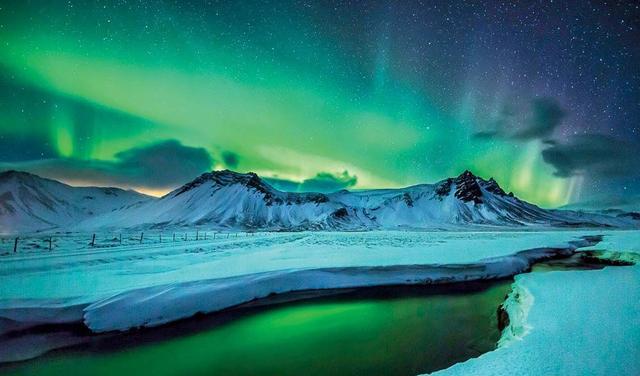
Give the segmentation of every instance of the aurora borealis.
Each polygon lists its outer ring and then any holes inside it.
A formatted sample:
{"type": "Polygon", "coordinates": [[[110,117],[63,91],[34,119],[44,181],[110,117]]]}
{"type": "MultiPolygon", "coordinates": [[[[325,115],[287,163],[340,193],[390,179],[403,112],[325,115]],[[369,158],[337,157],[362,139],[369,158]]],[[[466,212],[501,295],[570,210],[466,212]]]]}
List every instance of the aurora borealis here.
{"type": "Polygon", "coordinates": [[[299,190],[390,187],[437,181],[469,169],[484,177],[493,176],[504,188],[524,199],[547,207],[600,197],[639,194],[640,100],[640,10],[638,4],[581,2],[570,7],[558,2],[538,2],[527,5],[449,2],[318,2],[256,1],[234,2],[166,1],[4,1],[0,10],[0,169],[15,168],[77,184],[115,185],[160,194],[211,168],[229,168],[269,176],[277,187],[299,190]]]}

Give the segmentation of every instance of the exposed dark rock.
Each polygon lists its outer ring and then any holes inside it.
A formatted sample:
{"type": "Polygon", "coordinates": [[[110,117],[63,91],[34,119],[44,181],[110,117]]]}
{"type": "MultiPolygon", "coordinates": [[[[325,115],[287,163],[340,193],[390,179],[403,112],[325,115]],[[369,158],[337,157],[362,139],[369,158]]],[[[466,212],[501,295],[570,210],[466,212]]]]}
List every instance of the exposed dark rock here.
{"type": "Polygon", "coordinates": [[[482,192],[480,187],[477,181],[478,179],[474,174],[467,170],[465,170],[462,174],[457,177],[454,181],[456,185],[455,197],[463,201],[464,202],[468,202],[472,201],[476,204],[480,204],[483,202],[482,197],[482,192]]]}
{"type": "Polygon", "coordinates": [[[303,193],[299,195],[301,197],[303,202],[312,202],[317,204],[321,203],[325,203],[329,201],[329,199],[326,194],[318,193],[303,193]]]}
{"type": "Polygon", "coordinates": [[[343,207],[343,208],[338,209],[332,213],[332,216],[337,219],[341,219],[345,218],[349,216],[349,214],[346,208],[343,207]]]}
{"type": "MultiPolygon", "coordinates": [[[[484,186],[483,186],[486,190],[490,192],[501,196],[506,196],[507,194],[506,193],[498,184],[493,178],[491,178],[487,181],[482,181],[484,182],[484,186]]],[[[513,196],[513,192],[509,195],[513,196]]]]}
{"type": "Polygon", "coordinates": [[[413,207],[413,200],[409,193],[405,192],[403,195],[403,199],[408,207],[413,207]]]}
{"type": "Polygon", "coordinates": [[[636,264],[633,261],[625,259],[624,256],[625,254],[621,252],[609,252],[606,254],[600,251],[585,251],[580,253],[580,256],[583,261],[594,264],[598,264],[608,266],[631,266],[636,264]]]}
{"type": "Polygon", "coordinates": [[[502,304],[498,307],[497,311],[498,327],[499,331],[503,331],[510,323],[509,315],[504,307],[504,304],[502,304]]]}
{"type": "Polygon", "coordinates": [[[452,178],[448,178],[442,182],[435,188],[435,192],[438,196],[443,197],[449,195],[453,181],[453,179],[452,178]]]}

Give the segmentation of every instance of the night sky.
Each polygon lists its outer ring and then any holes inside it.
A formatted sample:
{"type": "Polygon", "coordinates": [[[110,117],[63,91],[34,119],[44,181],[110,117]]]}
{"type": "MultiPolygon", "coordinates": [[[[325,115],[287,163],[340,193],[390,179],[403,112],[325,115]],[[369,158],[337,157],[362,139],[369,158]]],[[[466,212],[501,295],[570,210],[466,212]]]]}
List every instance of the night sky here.
{"type": "Polygon", "coordinates": [[[0,169],[21,169],[74,184],[114,185],[159,195],[213,168],[257,172],[279,188],[300,191],[395,187],[440,180],[468,169],[486,178],[491,177],[521,198],[546,207],[607,197],[639,195],[640,189],[640,3],[546,1],[524,4],[441,1],[308,2],[279,0],[226,2],[164,1],[0,1],[0,169]]]}

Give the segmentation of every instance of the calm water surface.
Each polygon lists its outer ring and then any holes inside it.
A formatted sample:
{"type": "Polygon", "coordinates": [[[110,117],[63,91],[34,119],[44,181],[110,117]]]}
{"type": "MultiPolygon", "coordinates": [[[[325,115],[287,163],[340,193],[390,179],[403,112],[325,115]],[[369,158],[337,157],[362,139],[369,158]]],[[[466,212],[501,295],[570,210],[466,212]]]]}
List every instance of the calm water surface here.
{"type": "Polygon", "coordinates": [[[55,351],[39,358],[0,369],[0,373],[8,375],[216,375],[412,375],[444,368],[494,349],[500,334],[497,328],[496,310],[510,289],[511,280],[440,287],[399,287],[361,290],[324,297],[267,306],[237,309],[142,332],[99,337],[74,348],[55,351]]]}

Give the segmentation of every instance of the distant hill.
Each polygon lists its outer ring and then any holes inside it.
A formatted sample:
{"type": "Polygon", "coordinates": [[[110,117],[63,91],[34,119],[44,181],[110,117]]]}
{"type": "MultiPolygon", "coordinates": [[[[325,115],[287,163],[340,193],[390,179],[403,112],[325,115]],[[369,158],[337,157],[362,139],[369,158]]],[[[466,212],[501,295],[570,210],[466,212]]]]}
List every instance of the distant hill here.
{"type": "Polygon", "coordinates": [[[150,197],[134,191],[115,188],[83,187],[73,187],[54,180],[46,179],[26,172],[10,171],[0,172],[0,233],[70,228],[85,219],[96,216],[118,209],[123,209],[130,205],[147,201],[150,197]]]}

